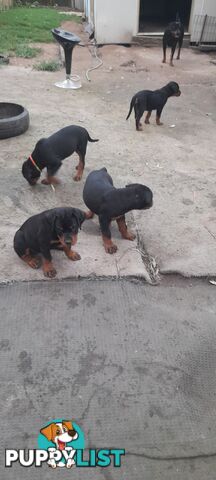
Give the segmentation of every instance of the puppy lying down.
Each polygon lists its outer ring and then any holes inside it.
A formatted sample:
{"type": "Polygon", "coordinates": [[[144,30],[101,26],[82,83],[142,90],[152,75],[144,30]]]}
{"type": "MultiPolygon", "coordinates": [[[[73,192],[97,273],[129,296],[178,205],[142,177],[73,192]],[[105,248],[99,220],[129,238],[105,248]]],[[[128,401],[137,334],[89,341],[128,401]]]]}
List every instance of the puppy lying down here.
{"type": "Polygon", "coordinates": [[[40,267],[42,262],[43,273],[47,277],[55,277],[57,273],[52,263],[51,249],[55,249],[62,250],[70,260],[78,260],[82,257],[71,249],[71,246],[75,245],[77,241],[78,232],[82,224],[89,215],[78,209],[70,207],[60,207],[51,209],[40,213],[29,218],[20,228],[16,233],[14,239],[14,250],[20,258],[32,268],[36,269],[40,267]]]}

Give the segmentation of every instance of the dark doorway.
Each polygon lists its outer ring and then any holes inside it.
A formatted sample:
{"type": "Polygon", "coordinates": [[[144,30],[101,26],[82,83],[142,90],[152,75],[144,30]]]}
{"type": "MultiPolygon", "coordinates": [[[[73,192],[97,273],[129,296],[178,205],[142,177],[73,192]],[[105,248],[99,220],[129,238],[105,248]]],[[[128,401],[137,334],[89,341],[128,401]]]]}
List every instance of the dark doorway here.
{"type": "Polygon", "coordinates": [[[192,0],[140,0],[139,32],[147,33],[152,32],[162,32],[165,28],[169,22],[174,21],[178,12],[180,17],[180,18],[185,27],[186,32],[189,24],[192,0]]]}

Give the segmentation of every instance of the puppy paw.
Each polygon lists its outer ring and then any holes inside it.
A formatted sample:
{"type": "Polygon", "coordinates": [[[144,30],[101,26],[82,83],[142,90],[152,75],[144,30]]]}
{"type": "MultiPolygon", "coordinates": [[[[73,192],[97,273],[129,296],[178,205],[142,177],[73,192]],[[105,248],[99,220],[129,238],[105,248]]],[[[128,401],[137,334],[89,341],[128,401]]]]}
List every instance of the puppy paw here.
{"type": "Polygon", "coordinates": [[[77,252],[71,251],[67,254],[67,255],[69,259],[73,261],[77,261],[81,259],[81,257],[77,252]]]}
{"type": "Polygon", "coordinates": [[[45,278],[46,277],[50,278],[54,278],[56,276],[57,272],[55,269],[56,268],[51,267],[53,268],[44,268],[43,270],[45,278]]]}
{"type": "Polygon", "coordinates": [[[49,178],[50,177],[43,179],[41,182],[42,184],[47,185],[52,185],[50,184],[56,185],[60,184],[60,180],[55,177],[51,177],[49,178]]]}
{"type": "Polygon", "coordinates": [[[150,121],[149,120],[145,120],[145,124],[150,124],[150,121]]]}
{"type": "Polygon", "coordinates": [[[80,174],[76,174],[73,178],[74,181],[80,181],[82,177],[82,175],[80,174]]]}
{"type": "Polygon", "coordinates": [[[69,459],[66,464],[66,468],[72,468],[73,465],[75,465],[75,461],[73,459],[69,459]]]}
{"type": "Polygon", "coordinates": [[[41,261],[40,258],[36,257],[33,258],[28,261],[28,265],[32,268],[35,269],[39,269],[41,265],[41,261]]]}
{"type": "Polygon", "coordinates": [[[31,268],[36,269],[40,268],[41,264],[41,261],[39,257],[31,257],[28,253],[26,256],[25,254],[22,258],[23,261],[28,264],[31,268]]]}
{"type": "Polygon", "coordinates": [[[94,217],[94,213],[93,212],[89,210],[88,212],[85,212],[85,218],[88,220],[93,218],[94,217]]]}
{"type": "Polygon", "coordinates": [[[55,468],[57,468],[57,465],[54,459],[50,459],[49,461],[48,459],[48,463],[47,461],[48,466],[54,469],[55,468]]]}
{"type": "Polygon", "coordinates": [[[107,246],[108,245],[104,245],[106,253],[112,254],[116,253],[118,248],[117,247],[115,244],[114,244],[107,246]]]}
{"type": "Polygon", "coordinates": [[[128,230],[126,234],[123,238],[127,240],[132,241],[136,238],[136,235],[129,231],[128,230]]]}
{"type": "Polygon", "coordinates": [[[51,177],[49,181],[51,183],[49,184],[57,185],[61,184],[61,183],[60,179],[59,179],[55,177],[51,177]]]}
{"type": "Polygon", "coordinates": [[[163,58],[162,63],[166,63],[166,59],[165,61],[163,58]]]}

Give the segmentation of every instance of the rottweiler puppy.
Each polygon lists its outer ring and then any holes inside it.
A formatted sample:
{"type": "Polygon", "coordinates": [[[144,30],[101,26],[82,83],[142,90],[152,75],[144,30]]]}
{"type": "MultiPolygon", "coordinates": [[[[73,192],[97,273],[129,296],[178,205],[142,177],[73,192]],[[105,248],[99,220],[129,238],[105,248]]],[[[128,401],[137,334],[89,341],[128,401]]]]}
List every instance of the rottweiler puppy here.
{"type": "Polygon", "coordinates": [[[99,139],[92,139],[86,129],[82,127],[74,125],[72,125],[61,129],[49,137],[40,139],[37,143],[32,153],[22,165],[22,173],[30,185],[35,185],[41,174],[43,169],[47,167],[47,178],[41,181],[44,184],[56,184],[60,182],[55,177],[56,172],[58,171],[62,164],[62,160],[63,160],[71,155],[75,152],[79,155],[79,162],[76,168],[77,172],[75,176],[73,177],[75,181],[81,180],[85,164],[85,158],[88,142],[97,142],[99,139]]]}
{"type": "Polygon", "coordinates": [[[177,46],[178,44],[178,49],[177,60],[181,59],[180,58],[180,54],[183,42],[184,34],[184,27],[181,22],[179,17],[177,13],[176,22],[171,22],[167,27],[165,30],[163,37],[163,63],[166,63],[166,51],[167,47],[171,47],[170,66],[174,66],[173,61],[174,54],[177,46]]]}
{"type": "Polygon", "coordinates": [[[178,83],[171,81],[165,86],[160,89],[153,91],[149,90],[145,90],[137,92],[132,98],[128,115],[126,119],[127,121],[134,107],[136,131],[142,130],[142,125],[140,121],[142,116],[145,111],[148,111],[145,120],[145,124],[150,124],[149,120],[152,112],[152,110],[156,110],[156,121],[157,125],[163,125],[160,120],[162,111],[169,97],[176,96],[180,96],[181,94],[178,83]]]}
{"type": "Polygon", "coordinates": [[[142,210],[149,209],[153,204],[153,195],[151,190],[146,186],[139,184],[134,184],[128,185],[124,188],[115,188],[113,181],[106,168],[101,168],[103,169],[93,171],[89,174],[84,185],[83,196],[84,201],[90,212],[87,214],[89,218],[95,214],[98,214],[103,242],[106,252],[112,254],[117,251],[117,247],[112,241],[111,236],[110,225],[112,220],[116,220],[120,232],[123,238],[131,241],[135,239],[135,235],[128,230],[125,219],[125,214],[130,211],[135,209],[142,210]]]}
{"type": "Polygon", "coordinates": [[[45,277],[55,277],[57,273],[52,263],[51,249],[63,250],[68,258],[73,261],[81,259],[80,255],[71,249],[71,245],[75,245],[77,241],[78,230],[81,229],[81,225],[89,215],[76,208],[68,207],[60,207],[51,209],[40,213],[29,218],[20,228],[16,233],[14,239],[14,250],[20,258],[32,268],[36,269],[41,266],[41,260],[40,256],[42,256],[42,264],[45,277]]]}

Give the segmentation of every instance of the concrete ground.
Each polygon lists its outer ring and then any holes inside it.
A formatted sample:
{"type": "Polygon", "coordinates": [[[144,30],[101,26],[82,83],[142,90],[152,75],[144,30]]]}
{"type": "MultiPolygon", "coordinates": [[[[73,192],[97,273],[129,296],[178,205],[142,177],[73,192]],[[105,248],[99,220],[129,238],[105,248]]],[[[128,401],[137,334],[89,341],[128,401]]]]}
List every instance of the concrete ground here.
{"type": "MultiPolygon", "coordinates": [[[[178,272],[187,276],[216,275],[216,258],[215,253],[216,241],[215,212],[216,200],[214,175],[216,171],[215,160],[216,143],[215,138],[215,77],[216,67],[211,62],[212,56],[183,49],[181,62],[175,61],[175,68],[161,64],[161,48],[106,46],[98,50],[103,63],[102,67],[90,73],[91,83],[86,80],[85,73],[87,69],[98,62],[92,58],[87,48],[76,47],[73,60],[74,72],[81,74],[83,86],[79,91],[67,91],[54,87],[55,81],[64,79],[64,70],[54,73],[36,71],[31,68],[35,60],[25,60],[21,66],[12,59],[12,65],[1,67],[0,86],[1,100],[22,103],[30,112],[31,125],[28,131],[19,137],[1,140],[0,160],[1,168],[1,234],[0,243],[1,269],[0,280],[21,279],[41,279],[41,272],[33,272],[22,264],[13,252],[12,247],[14,233],[24,220],[31,215],[47,208],[66,204],[83,208],[82,191],[86,176],[93,169],[106,166],[118,187],[130,182],[141,182],[151,187],[154,194],[154,207],[147,212],[134,212],[129,218],[133,229],[138,232],[139,242],[122,241],[113,226],[119,249],[114,257],[105,254],[101,242],[97,220],[86,222],[80,235],[77,250],[82,254],[82,261],[72,264],[57,254],[53,256],[58,268],[58,278],[95,275],[126,276],[142,276],[147,279],[156,272],[155,258],[161,272],[178,272]],[[77,162],[75,156],[65,161],[59,173],[62,182],[54,194],[49,187],[40,185],[31,189],[21,175],[21,164],[32,151],[37,140],[69,124],[79,124],[86,127],[92,136],[100,139],[99,144],[89,144],[83,181],[76,183],[71,179],[77,162]],[[168,101],[163,114],[163,126],[157,128],[152,115],[152,124],[144,127],[144,132],[135,132],[133,117],[125,121],[131,97],[136,91],[145,88],[156,89],[171,80],[177,81],[181,86],[182,96],[168,101]]],[[[66,24],[65,28],[75,30],[86,40],[80,25],[72,27],[66,24]]]]}
{"type": "Polygon", "coordinates": [[[4,467],[4,448],[27,449],[37,448],[37,435],[46,422],[55,418],[73,419],[85,432],[86,448],[123,448],[127,451],[121,468],[91,469],[58,470],[58,478],[90,479],[118,480],[130,478],[152,480],[211,480],[215,478],[216,458],[215,436],[216,392],[215,368],[216,316],[215,289],[200,281],[179,280],[170,278],[159,287],[153,287],[137,281],[119,280],[78,280],[55,282],[29,282],[0,287],[0,312],[3,319],[0,329],[0,375],[1,391],[0,395],[1,447],[0,475],[2,480],[53,479],[56,473],[45,465],[41,468],[23,468],[17,464],[8,469],[4,467]]]}

